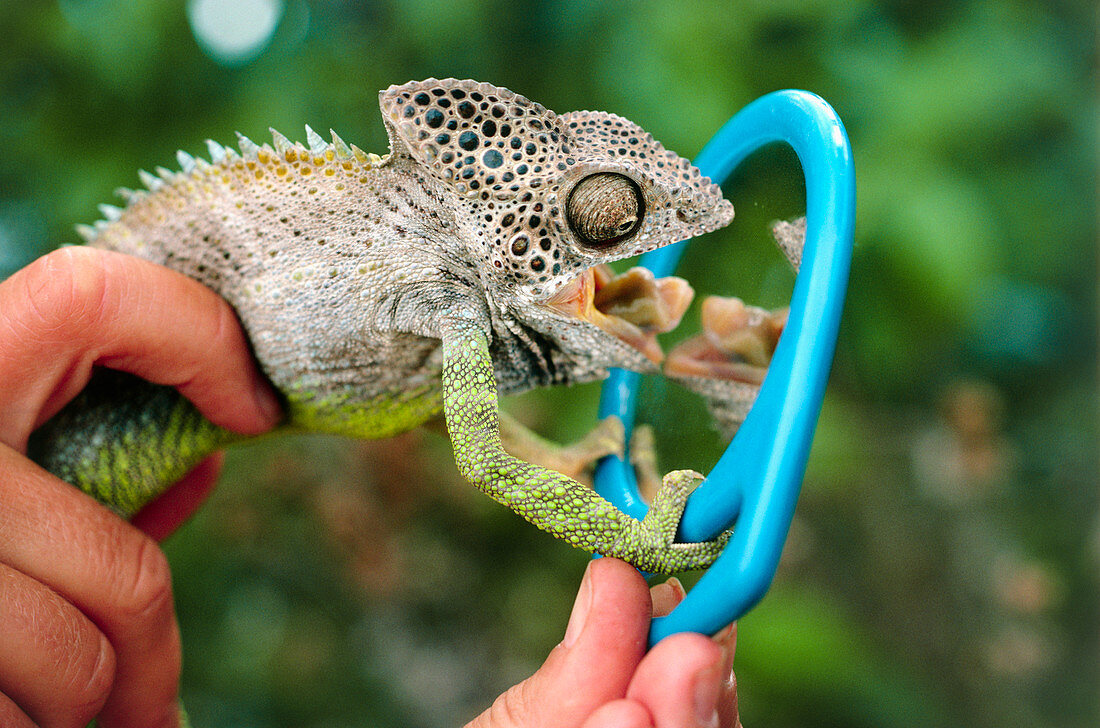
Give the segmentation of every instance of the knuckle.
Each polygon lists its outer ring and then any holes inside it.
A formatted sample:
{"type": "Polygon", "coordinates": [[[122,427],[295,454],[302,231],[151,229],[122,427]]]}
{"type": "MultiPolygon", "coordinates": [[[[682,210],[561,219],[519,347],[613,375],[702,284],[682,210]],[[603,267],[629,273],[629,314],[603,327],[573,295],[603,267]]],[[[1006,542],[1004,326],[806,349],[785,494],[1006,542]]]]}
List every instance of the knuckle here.
{"type": "MultiPolygon", "coordinates": [[[[205,389],[214,388],[215,380],[209,375],[216,370],[229,372],[231,376],[237,376],[238,368],[222,365],[226,361],[235,362],[248,356],[248,345],[235,311],[222,297],[196,285],[194,295],[189,298],[189,304],[192,308],[192,320],[196,325],[195,338],[207,343],[203,347],[189,350],[185,359],[178,362],[179,380],[177,384],[186,386],[198,383],[205,389]],[[211,352],[217,352],[222,355],[212,362],[211,352]]],[[[219,377],[217,384],[223,383],[219,377]]]]}
{"type": "Polygon", "coordinates": [[[488,712],[489,720],[489,725],[519,726],[528,724],[536,711],[532,711],[532,707],[537,705],[537,701],[532,701],[530,696],[531,688],[527,681],[514,686],[498,697],[491,706],[488,712]]]}
{"type": "MultiPolygon", "coordinates": [[[[239,356],[247,352],[244,335],[241,331],[239,322],[234,311],[227,302],[218,295],[210,295],[205,297],[207,302],[208,310],[203,319],[208,329],[206,339],[210,344],[206,352],[213,351],[228,353],[234,356],[239,356]]],[[[198,370],[206,369],[209,365],[205,353],[199,353],[194,366],[198,370]]]]}
{"type": "Polygon", "coordinates": [[[36,260],[22,271],[25,299],[31,313],[46,330],[65,336],[73,327],[92,323],[104,314],[104,305],[108,298],[110,277],[107,258],[98,250],[74,246],[55,250],[36,260]]]}
{"type": "Polygon", "coordinates": [[[165,554],[152,539],[142,535],[138,544],[136,557],[130,561],[133,565],[130,578],[122,582],[123,586],[116,607],[116,616],[129,623],[157,623],[171,618],[173,603],[170,566],[165,554]]]}
{"type": "Polygon", "coordinates": [[[10,569],[0,571],[0,612],[6,630],[0,634],[0,642],[10,638],[21,644],[28,677],[16,689],[30,711],[44,725],[78,728],[87,725],[105,703],[113,686],[116,662],[113,648],[103,632],[84,614],[49,588],[27,588],[32,582],[10,569]]]}
{"type": "Polygon", "coordinates": [[[209,296],[210,305],[214,309],[211,316],[211,340],[218,342],[236,342],[239,338],[239,324],[231,307],[220,296],[209,296]]]}
{"type": "Polygon", "coordinates": [[[77,728],[87,725],[100,711],[108,699],[114,680],[116,663],[114,651],[106,637],[100,633],[98,649],[94,654],[90,650],[84,660],[74,665],[70,674],[69,687],[64,693],[71,706],[66,712],[72,719],[71,725],[77,728]]]}

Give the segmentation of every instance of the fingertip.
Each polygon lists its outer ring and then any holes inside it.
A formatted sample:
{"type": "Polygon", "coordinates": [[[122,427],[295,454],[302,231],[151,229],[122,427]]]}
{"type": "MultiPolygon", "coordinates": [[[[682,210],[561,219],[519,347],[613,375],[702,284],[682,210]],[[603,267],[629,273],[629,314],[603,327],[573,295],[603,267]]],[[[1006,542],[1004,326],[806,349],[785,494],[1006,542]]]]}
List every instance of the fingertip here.
{"type": "MultiPolygon", "coordinates": [[[[282,417],[282,408],[275,391],[259,369],[246,334],[235,311],[225,300],[212,291],[196,285],[201,290],[202,304],[195,301],[192,314],[198,327],[205,327],[206,345],[190,365],[192,375],[178,383],[180,393],[191,400],[214,423],[241,434],[258,435],[274,427],[282,417]]],[[[195,283],[188,279],[182,285],[195,283]]]]}
{"type": "Polygon", "coordinates": [[[588,623],[588,616],[594,606],[601,623],[609,617],[632,615],[629,607],[646,601],[644,594],[647,588],[644,579],[636,569],[623,561],[613,558],[599,558],[590,561],[586,566],[562,644],[568,649],[574,645],[588,623]]]}
{"type": "Polygon", "coordinates": [[[677,655],[692,663],[712,662],[721,656],[722,648],[712,639],[702,634],[691,632],[684,632],[672,635],[662,640],[650,650],[650,655],[655,655],[657,661],[666,656],[677,655]]]}
{"type": "Polygon", "coordinates": [[[594,562],[589,562],[585,570],[568,622],[565,634],[561,643],[564,648],[569,649],[574,645],[584,629],[591,607],[592,586],[594,562]]]}
{"type": "Polygon", "coordinates": [[[553,696],[547,704],[559,706],[560,725],[581,725],[584,716],[609,701],[622,698],[636,668],[645,654],[650,605],[646,582],[634,568],[617,559],[601,558],[589,563],[576,600],[567,635],[527,685],[529,689],[553,696]]]}
{"type": "Polygon", "coordinates": [[[695,633],[678,633],[662,640],[648,653],[639,665],[627,690],[626,697],[644,704],[653,716],[656,725],[713,725],[718,704],[722,697],[723,675],[722,676],[723,651],[711,638],[695,633]]]}
{"type": "Polygon", "coordinates": [[[257,373],[257,380],[253,389],[253,399],[260,418],[260,432],[249,434],[259,434],[275,427],[283,418],[283,408],[278,396],[272,386],[257,373]]]}
{"type": "Polygon", "coordinates": [[[643,575],[634,567],[620,559],[609,557],[603,557],[592,560],[587,568],[592,579],[610,589],[628,591],[632,597],[641,592],[649,591],[643,575]]]}
{"type": "Polygon", "coordinates": [[[637,630],[641,635],[647,633],[652,608],[648,586],[642,574],[634,567],[621,560],[613,558],[602,558],[592,561],[588,568],[593,590],[593,610],[596,616],[595,622],[599,631],[616,630],[632,633],[637,630]]]}
{"type": "Polygon", "coordinates": [[[635,701],[626,699],[618,699],[605,704],[592,713],[590,717],[583,724],[582,728],[653,728],[654,724],[652,717],[647,709],[641,704],[635,701]]]}
{"type": "Polygon", "coordinates": [[[731,668],[736,650],[737,636],[737,624],[735,621],[713,636],[713,641],[720,646],[731,668]]]}

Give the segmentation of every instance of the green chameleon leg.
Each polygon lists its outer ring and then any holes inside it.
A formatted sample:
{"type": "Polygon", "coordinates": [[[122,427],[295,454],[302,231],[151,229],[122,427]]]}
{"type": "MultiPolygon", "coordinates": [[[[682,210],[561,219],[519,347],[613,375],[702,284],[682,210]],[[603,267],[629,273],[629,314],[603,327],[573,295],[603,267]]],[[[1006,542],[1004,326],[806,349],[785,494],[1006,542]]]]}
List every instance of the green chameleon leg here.
{"type": "Polygon", "coordinates": [[[706,567],[717,557],[725,543],[725,537],[712,542],[680,544],[673,540],[688,495],[701,477],[687,470],[668,474],[646,518],[640,522],[619,511],[611,503],[579,483],[559,473],[524,462],[507,453],[501,443],[494,373],[486,335],[474,321],[455,317],[448,320],[443,338],[444,356],[443,378],[445,415],[459,469],[469,481],[540,528],[580,548],[623,559],[646,571],[665,573],[706,567]]]}
{"type": "Polygon", "coordinates": [[[129,517],[177,481],[206,456],[242,437],[214,425],[204,418],[192,404],[170,387],[151,384],[129,374],[107,369],[96,371],[86,389],[34,434],[28,444],[28,456],[53,474],[80,488],[125,517],[129,517]]]}

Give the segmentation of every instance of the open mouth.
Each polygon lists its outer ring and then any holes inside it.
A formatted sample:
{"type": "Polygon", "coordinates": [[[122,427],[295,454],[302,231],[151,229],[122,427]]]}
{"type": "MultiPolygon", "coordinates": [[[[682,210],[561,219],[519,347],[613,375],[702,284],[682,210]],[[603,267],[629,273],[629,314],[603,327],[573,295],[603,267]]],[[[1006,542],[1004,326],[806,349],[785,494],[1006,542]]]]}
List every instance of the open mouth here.
{"type": "Polygon", "coordinates": [[[694,376],[759,385],[763,380],[788,317],[789,309],[783,308],[772,311],[744,304],[739,298],[711,296],[703,300],[701,315],[702,333],[680,343],[669,353],[664,369],[666,375],[674,377],[694,376]]]}
{"type": "Polygon", "coordinates": [[[600,265],[583,272],[547,301],[548,306],[564,314],[587,321],[631,346],[656,365],[664,362],[665,375],[676,377],[700,377],[760,384],[787,320],[787,308],[773,311],[746,305],[738,298],[709,296],[702,303],[702,333],[679,344],[666,357],[657,340],[657,335],[676,329],[694,296],[694,291],[685,279],[674,277],[656,278],[647,268],[635,267],[617,275],[608,265],[600,265]]]}
{"type": "Polygon", "coordinates": [[[684,279],[674,277],[656,278],[647,268],[635,267],[617,275],[608,265],[600,265],[589,269],[567,284],[547,302],[548,306],[564,314],[587,321],[635,348],[656,365],[664,360],[664,354],[656,339],[657,335],[675,329],[694,297],[694,291],[684,279]]]}

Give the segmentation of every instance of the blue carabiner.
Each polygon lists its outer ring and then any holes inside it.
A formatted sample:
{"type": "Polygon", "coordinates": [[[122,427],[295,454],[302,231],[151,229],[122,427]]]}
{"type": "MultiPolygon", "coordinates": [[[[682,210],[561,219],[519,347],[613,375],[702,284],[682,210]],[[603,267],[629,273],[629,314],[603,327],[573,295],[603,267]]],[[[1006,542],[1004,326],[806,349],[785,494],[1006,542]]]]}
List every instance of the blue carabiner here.
{"type": "MultiPolygon", "coordinates": [[[[772,581],[790,525],[805,469],[835,346],[852,253],[855,209],[855,176],[851,150],[844,127],[833,109],[821,98],[805,91],[787,90],[764,95],[741,110],[712,138],[694,162],[702,172],[720,185],[747,156],[767,143],[786,142],[797,152],[806,181],[807,234],[800,271],[793,290],[789,316],[757,398],[740,429],[711,473],[690,497],[677,536],[682,541],[707,541],[737,523],[727,548],[670,615],[654,620],[650,635],[651,645],[671,634],[686,631],[713,634],[751,609],[763,596],[772,581]]],[[[626,460],[612,456],[599,462],[595,478],[597,491],[627,513],[641,519],[647,508],[638,493],[633,471],[626,460]]],[[[630,433],[634,418],[639,374],[614,369],[602,390],[599,417],[620,416],[630,433]]],[[[683,241],[643,255],[640,262],[659,276],[670,275],[689,241],[683,241]]]]}

